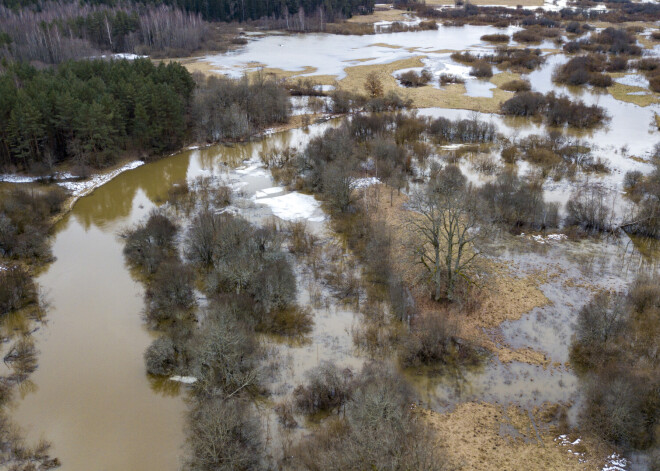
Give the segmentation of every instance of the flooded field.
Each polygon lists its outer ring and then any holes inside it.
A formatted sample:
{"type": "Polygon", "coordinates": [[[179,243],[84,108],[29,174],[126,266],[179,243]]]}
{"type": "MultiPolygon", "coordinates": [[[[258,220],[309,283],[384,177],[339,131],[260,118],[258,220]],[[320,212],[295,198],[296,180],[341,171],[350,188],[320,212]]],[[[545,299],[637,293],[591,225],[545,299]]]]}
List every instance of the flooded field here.
{"type": "MultiPolygon", "coordinates": [[[[228,184],[235,195],[228,210],[257,224],[305,220],[326,256],[344,260],[345,267],[360,276],[360,266],[331,229],[329,213],[315,197],[280,187],[260,161],[260,155],[291,146],[301,149],[311,138],[340,123],[336,120],[269,135],[253,142],[190,149],[125,172],[81,199],[55,229],[52,246],[56,261],[37,279],[49,302],[47,322],[34,333],[39,366],[13,405],[10,413],[32,441],[45,438],[53,443],[52,455],[58,457],[66,470],[115,469],[178,470],[183,453],[186,387],[170,381],[165,385],[146,376],[143,353],[156,334],[145,327],[143,289],[124,262],[121,231],[143,220],[153,208],[162,205],[172,186],[206,176],[228,184]]],[[[410,371],[404,372],[420,395],[420,404],[437,412],[451,411],[460,403],[484,401],[504,406],[517,405],[530,410],[548,403],[580,404],[579,381],[569,365],[569,350],[577,312],[597,291],[622,292],[640,271],[656,271],[657,254],[640,251],[626,236],[578,241],[505,234],[492,240],[487,256],[510,267],[521,277],[542,274],[538,287],[549,302],[484,333],[493,343],[515,350],[530,349],[543,354],[544,362],[503,361],[491,354],[478,367],[450,367],[427,375],[410,371]]],[[[260,66],[342,79],[348,66],[385,64],[424,55],[423,63],[436,75],[445,72],[467,75],[467,96],[493,97],[494,84],[469,78],[464,67],[448,58],[452,50],[492,51],[492,46],[479,40],[484,33],[512,33],[520,29],[465,26],[427,31],[366,36],[296,35],[273,34],[253,39],[235,53],[205,57],[215,70],[236,76],[260,66]]],[[[262,339],[279,362],[265,382],[270,396],[258,405],[264,412],[261,417],[270,448],[277,449],[282,443],[272,405],[286,399],[312,368],[329,359],[356,372],[369,357],[355,347],[354,329],[364,322],[359,303],[343,303],[299,260],[296,265],[300,304],[311,309],[315,326],[302,342],[290,342],[264,335],[262,339]]],[[[612,119],[604,126],[587,131],[566,131],[587,143],[606,162],[612,173],[544,183],[546,199],[564,204],[572,191],[588,179],[599,181],[620,196],[624,174],[630,170],[651,171],[647,160],[659,138],[653,122],[660,105],[640,106],[619,101],[609,94],[557,86],[551,82],[552,69],[568,59],[556,53],[538,70],[526,75],[535,92],[557,91],[606,108],[612,119]]],[[[452,109],[428,108],[417,110],[420,116],[476,118],[495,123],[500,133],[513,140],[550,130],[530,120],[452,109]]],[[[296,98],[296,114],[304,114],[307,100],[296,98]]],[[[478,183],[480,176],[467,171],[469,179],[478,183]]],[[[627,207],[622,203],[617,208],[621,214],[627,207]]],[[[295,433],[308,430],[302,425],[295,433]]]]}

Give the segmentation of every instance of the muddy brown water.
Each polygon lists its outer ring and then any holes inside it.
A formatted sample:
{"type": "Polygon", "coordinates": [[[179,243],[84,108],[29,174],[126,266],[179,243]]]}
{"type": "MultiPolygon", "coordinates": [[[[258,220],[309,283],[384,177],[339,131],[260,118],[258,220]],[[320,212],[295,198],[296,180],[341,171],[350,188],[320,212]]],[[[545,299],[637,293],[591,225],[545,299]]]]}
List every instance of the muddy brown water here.
{"type": "MultiPolygon", "coordinates": [[[[62,460],[64,470],[178,470],[184,441],[185,404],[183,390],[155,385],[145,374],[142,355],[154,336],[144,325],[141,315],[143,287],[130,276],[122,255],[121,230],[143,219],[162,200],[174,183],[204,175],[225,178],[243,198],[235,209],[251,220],[259,221],[273,214],[267,207],[254,203],[254,193],[274,186],[268,171],[258,168],[258,155],[275,147],[304,144],[310,136],[323,132],[328,123],[300,130],[274,134],[259,142],[186,151],[127,172],[78,201],[70,214],[57,224],[52,249],[57,260],[37,279],[50,301],[47,322],[33,335],[39,352],[39,368],[30,378],[32,386],[22,389],[13,406],[12,415],[32,441],[43,437],[53,443],[52,454],[62,460]],[[254,169],[237,172],[232,169],[250,158],[254,169]]],[[[441,410],[461,401],[477,399],[530,404],[570,400],[578,384],[573,374],[565,368],[544,368],[518,363],[506,365],[493,360],[478,369],[451,373],[439,378],[412,378],[428,404],[441,410]]],[[[305,371],[327,358],[357,369],[363,360],[353,348],[350,329],[360,320],[357,310],[330,303],[313,309],[316,326],[304,345],[273,344],[283,364],[276,376],[268,380],[275,400],[283,399],[303,378],[305,371]]],[[[577,289],[561,304],[563,287],[558,283],[541,287],[554,306],[533,311],[520,320],[502,326],[505,339],[514,347],[530,346],[548,353],[553,361],[565,362],[575,309],[589,294],[577,289]]],[[[584,137],[601,145],[602,154],[616,169],[611,178],[617,185],[626,170],[645,166],[617,152],[619,145],[628,144],[631,152],[642,154],[650,149],[657,134],[647,125],[656,107],[642,108],[616,102],[607,95],[590,99],[613,108],[614,120],[606,127],[584,137]],[[637,120],[637,125],[619,126],[637,120]]],[[[576,255],[559,247],[540,251],[527,259],[529,265],[539,266],[567,255],[562,267],[570,274],[577,270],[576,255]]],[[[538,125],[483,115],[497,123],[500,131],[519,136],[542,131],[538,125]]],[[[305,303],[313,292],[323,290],[301,273],[301,302],[305,303]]],[[[631,277],[620,278],[617,265],[607,265],[606,273],[617,278],[603,287],[618,289],[631,277]]],[[[426,114],[456,117],[469,112],[430,109],[426,114]]],[[[528,251],[513,250],[502,255],[520,263],[528,251]]],[[[547,79],[530,75],[534,88],[545,91],[547,79]]],[[[328,237],[324,221],[311,226],[321,237],[328,237]]],[[[548,64],[538,74],[548,77],[552,68],[548,64]]],[[[598,265],[588,278],[598,277],[598,265]]]]}

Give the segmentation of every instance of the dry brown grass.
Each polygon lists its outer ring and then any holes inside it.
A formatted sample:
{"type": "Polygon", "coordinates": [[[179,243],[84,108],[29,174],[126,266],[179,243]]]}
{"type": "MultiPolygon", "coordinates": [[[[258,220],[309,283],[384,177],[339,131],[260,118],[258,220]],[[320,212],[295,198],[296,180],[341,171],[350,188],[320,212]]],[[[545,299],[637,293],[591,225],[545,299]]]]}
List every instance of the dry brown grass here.
{"type": "Polygon", "coordinates": [[[654,104],[660,103],[660,94],[653,92],[646,88],[638,87],[614,82],[607,90],[612,96],[614,98],[621,101],[635,104],[644,107],[654,104]],[[647,94],[641,95],[630,95],[635,92],[647,92],[647,94]]]}
{"type": "Polygon", "coordinates": [[[545,354],[528,348],[516,350],[508,347],[502,338],[494,338],[484,332],[489,329],[497,337],[498,328],[503,321],[519,319],[526,313],[549,302],[538,286],[546,280],[541,273],[530,276],[518,277],[508,265],[492,261],[482,260],[479,266],[480,271],[488,274],[481,286],[472,293],[478,300],[478,307],[468,314],[460,309],[446,309],[431,300],[424,287],[420,286],[422,271],[413,258],[411,247],[413,243],[406,222],[411,214],[402,208],[407,200],[406,196],[395,191],[384,185],[370,187],[367,194],[369,211],[372,217],[384,221],[392,232],[393,239],[391,248],[396,272],[401,274],[406,284],[411,287],[417,308],[423,316],[442,309],[445,314],[453,318],[459,327],[461,337],[469,340],[493,352],[503,362],[519,361],[531,364],[546,366],[550,363],[545,354]]]}
{"type": "Polygon", "coordinates": [[[339,88],[355,92],[364,92],[364,85],[367,75],[374,73],[379,77],[383,85],[384,92],[395,91],[403,97],[412,101],[412,106],[417,108],[438,107],[473,110],[484,112],[497,112],[501,103],[509,98],[512,94],[499,89],[494,89],[492,98],[466,96],[464,84],[452,84],[441,89],[435,88],[430,85],[409,89],[400,86],[397,80],[392,74],[403,69],[423,66],[422,56],[418,56],[386,64],[362,65],[345,68],[347,76],[338,82],[339,88]]]}
{"type": "Polygon", "coordinates": [[[564,471],[601,469],[609,449],[593,438],[582,436],[580,445],[568,447],[560,445],[555,439],[560,433],[549,421],[549,417],[554,416],[556,407],[550,406],[530,412],[515,406],[505,407],[493,404],[472,402],[458,405],[453,412],[444,414],[422,409],[416,410],[436,431],[449,460],[457,469],[478,471],[509,470],[543,471],[548,470],[564,471]],[[579,457],[568,451],[569,447],[584,454],[585,463],[581,463],[579,457]]]}
{"type": "Polygon", "coordinates": [[[393,9],[376,9],[373,14],[365,15],[356,15],[346,21],[352,23],[370,24],[381,21],[402,21],[407,19],[404,15],[407,11],[391,8],[393,9]]]}

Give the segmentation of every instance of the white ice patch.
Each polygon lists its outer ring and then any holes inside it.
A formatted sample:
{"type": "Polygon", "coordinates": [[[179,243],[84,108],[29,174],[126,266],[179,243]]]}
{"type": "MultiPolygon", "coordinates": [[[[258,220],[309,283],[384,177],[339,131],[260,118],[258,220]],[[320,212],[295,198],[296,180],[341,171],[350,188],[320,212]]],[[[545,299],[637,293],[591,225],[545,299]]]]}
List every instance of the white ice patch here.
{"type": "Polygon", "coordinates": [[[269,176],[263,168],[261,164],[257,163],[253,163],[255,164],[240,167],[235,170],[236,173],[247,176],[269,176]]]}
{"type": "MultiPolygon", "coordinates": [[[[547,243],[551,241],[558,241],[567,240],[567,235],[563,234],[548,234],[547,236],[537,235],[527,236],[532,240],[541,244],[547,243]]],[[[525,238],[525,233],[521,233],[520,236],[525,238]]],[[[571,444],[577,444],[581,440],[579,439],[574,443],[571,444]]]]}
{"type": "Polygon", "coordinates": [[[293,192],[284,195],[267,198],[255,198],[256,202],[269,206],[274,215],[281,219],[290,221],[301,220],[307,220],[313,222],[320,222],[325,219],[319,203],[313,196],[293,192]]]}
{"type": "Polygon", "coordinates": [[[272,188],[268,188],[261,190],[257,191],[255,194],[255,198],[262,198],[267,197],[274,194],[281,193],[285,190],[283,187],[270,187],[272,188]]]}
{"type": "Polygon", "coordinates": [[[72,192],[74,197],[79,197],[84,195],[99,187],[113,179],[120,174],[126,171],[134,169],[144,164],[144,161],[134,161],[108,173],[95,175],[84,181],[66,182],[61,182],[57,184],[72,192]]]}
{"type": "Polygon", "coordinates": [[[186,384],[192,384],[198,381],[198,379],[194,377],[190,376],[180,376],[176,375],[169,378],[172,381],[174,381],[186,384]]]}
{"type": "Polygon", "coordinates": [[[602,471],[625,471],[627,464],[627,460],[619,455],[615,453],[608,457],[602,471]]]}
{"type": "Polygon", "coordinates": [[[382,182],[378,178],[374,177],[370,177],[366,178],[362,178],[354,179],[349,186],[353,189],[363,189],[373,185],[379,184],[382,182]]]}
{"type": "Polygon", "coordinates": [[[628,74],[624,76],[614,79],[615,82],[620,83],[624,85],[640,87],[645,88],[649,87],[649,81],[643,76],[639,74],[628,74]]]}

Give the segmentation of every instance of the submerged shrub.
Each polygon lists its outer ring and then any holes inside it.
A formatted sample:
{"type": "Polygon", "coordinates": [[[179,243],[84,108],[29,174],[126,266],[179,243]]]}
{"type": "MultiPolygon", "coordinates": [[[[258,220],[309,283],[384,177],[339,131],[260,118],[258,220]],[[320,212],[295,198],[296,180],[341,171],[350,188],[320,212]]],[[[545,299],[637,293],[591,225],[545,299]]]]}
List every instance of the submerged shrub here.
{"type": "Polygon", "coordinates": [[[37,291],[36,286],[29,273],[23,268],[19,266],[3,267],[0,270],[0,315],[5,315],[13,311],[21,309],[37,302],[37,291]]]}
{"type": "Polygon", "coordinates": [[[171,256],[174,251],[174,239],[178,230],[177,226],[163,213],[156,211],[152,211],[146,223],[126,232],[125,234],[126,242],[123,251],[129,263],[143,269],[146,273],[150,274],[154,273],[162,261],[171,256]]]}
{"type": "Polygon", "coordinates": [[[313,414],[322,411],[329,411],[337,408],[341,406],[350,398],[352,383],[352,374],[350,370],[346,369],[342,370],[332,362],[324,361],[318,366],[307,373],[307,384],[298,386],[293,393],[293,400],[296,410],[308,414],[313,414]]]}
{"type": "Polygon", "coordinates": [[[432,75],[430,71],[424,68],[420,73],[414,71],[410,71],[403,73],[398,77],[402,85],[406,87],[418,87],[423,86],[429,83],[432,79],[432,75]]]}
{"type": "Polygon", "coordinates": [[[567,218],[565,222],[569,225],[575,225],[587,231],[592,232],[604,231],[610,229],[611,210],[606,200],[606,192],[601,188],[593,185],[583,189],[578,190],[572,194],[566,205],[567,218]]]}
{"type": "Polygon", "coordinates": [[[518,79],[506,82],[500,86],[500,88],[507,91],[518,92],[527,92],[531,90],[531,84],[526,80],[516,80],[518,79]]]}
{"type": "Polygon", "coordinates": [[[147,349],[144,355],[147,372],[153,375],[159,375],[164,376],[172,374],[176,367],[176,352],[174,342],[167,336],[162,336],[155,340],[147,349]]]}
{"type": "Polygon", "coordinates": [[[476,77],[481,78],[488,78],[493,76],[492,66],[487,63],[482,61],[478,61],[473,64],[470,70],[469,74],[476,77]]]}

